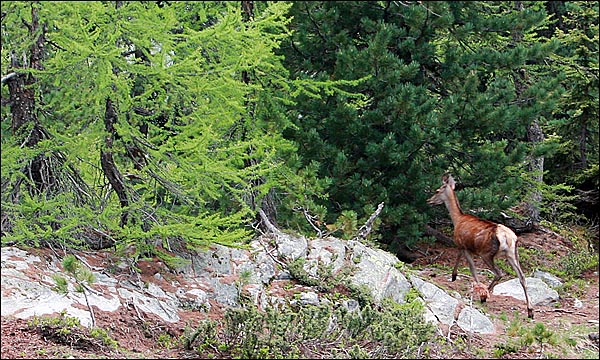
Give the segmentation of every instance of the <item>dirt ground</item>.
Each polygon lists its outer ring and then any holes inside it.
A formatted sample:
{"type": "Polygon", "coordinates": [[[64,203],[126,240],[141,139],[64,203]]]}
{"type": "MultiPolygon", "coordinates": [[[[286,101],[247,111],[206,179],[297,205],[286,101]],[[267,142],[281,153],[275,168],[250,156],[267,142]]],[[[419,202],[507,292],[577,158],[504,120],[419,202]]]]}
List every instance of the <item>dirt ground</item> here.
{"type": "MultiPolygon", "coordinates": [[[[442,330],[449,343],[443,346],[437,346],[432,357],[437,358],[513,358],[517,359],[540,358],[598,358],[599,300],[599,277],[597,268],[586,270],[576,282],[564,282],[564,289],[558,289],[560,298],[558,302],[543,306],[534,306],[534,320],[527,319],[527,312],[525,302],[511,297],[493,295],[483,304],[473,299],[473,306],[482,310],[494,323],[496,333],[487,335],[479,334],[466,334],[456,326],[442,330]],[[531,335],[536,324],[543,324],[546,329],[554,334],[551,340],[541,347],[539,341],[534,340],[531,345],[523,345],[524,332],[531,335]],[[575,305],[580,301],[582,306],[575,305]]],[[[421,270],[421,277],[449,291],[455,290],[465,299],[470,299],[472,280],[465,258],[461,263],[456,281],[451,282],[451,273],[458,253],[458,249],[436,244],[430,247],[421,247],[418,251],[422,256],[411,265],[421,270]]],[[[534,270],[560,269],[564,259],[575,254],[576,250],[569,241],[555,233],[546,230],[533,233],[526,233],[519,236],[519,250],[521,266],[525,275],[529,277],[534,270]]],[[[492,272],[488,271],[482,260],[476,257],[475,264],[480,274],[489,275],[486,280],[480,276],[480,280],[489,283],[493,277],[492,272]]],[[[505,260],[495,261],[506,273],[509,266],[505,260]]],[[[501,282],[511,279],[511,275],[505,275],[501,282]]]]}
{"type": "MultiPolygon", "coordinates": [[[[560,300],[554,304],[534,307],[534,320],[527,320],[525,302],[509,297],[492,295],[485,304],[477,302],[473,304],[490,317],[495,325],[496,333],[488,335],[466,333],[456,326],[440,330],[438,341],[431,345],[427,358],[598,358],[599,290],[598,269],[590,269],[584,273],[578,281],[571,282],[559,292],[560,300]],[[530,344],[524,342],[522,338],[532,333],[537,324],[543,324],[549,335],[546,341],[534,339],[530,344]],[[577,300],[581,301],[582,307],[576,307],[577,300]]],[[[9,317],[1,317],[1,359],[18,358],[37,359],[62,358],[197,358],[198,354],[192,350],[187,350],[174,340],[184,333],[186,324],[192,324],[208,316],[216,320],[223,314],[218,312],[201,313],[192,311],[181,312],[182,322],[171,324],[138,312],[132,305],[128,309],[122,308],[118,314],[99,311],[95,313],[97,325],[109,332],[110,337],[118,342],[118,348],[106,346],[82,329],[62,338],[29,326],[28,321],[9,317]]],[[[447,290],[458,292],[465,300],[470,297],[471,281],[465,259],[461,265],[458,278],[455,282],[450,281],[450,275],[457,253],[457,249],[435,244],[421,246],[416,250],[421,256],[417,261],[409,266],[416,270],[424,280],[430,281],[447,290]]],[[[541,232],[522,234],[519,238],[520,244],[521,264],[526,275],[530,275],[536,266],[548,269],[560,266],[561,259],[573,255],[573,245],[555,233],[541,232]]],[[[481,274],[487,275],[481,260],[476,258],[476,264],[481,274]]]]}

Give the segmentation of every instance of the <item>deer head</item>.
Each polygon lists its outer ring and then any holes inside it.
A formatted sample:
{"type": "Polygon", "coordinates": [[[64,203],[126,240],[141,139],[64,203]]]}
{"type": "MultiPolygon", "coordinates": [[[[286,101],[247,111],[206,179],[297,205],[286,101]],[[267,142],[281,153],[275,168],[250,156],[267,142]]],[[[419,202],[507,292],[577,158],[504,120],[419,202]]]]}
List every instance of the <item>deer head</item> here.
{"type": "Polygon", "coordinates": [[[445,202],[449,198],[449,194],[454,191],[456,183],[451,174],[447,173],[442,176],[442,184],[443,184],[427,202],[432,205],[439,205],[445,202]]]}

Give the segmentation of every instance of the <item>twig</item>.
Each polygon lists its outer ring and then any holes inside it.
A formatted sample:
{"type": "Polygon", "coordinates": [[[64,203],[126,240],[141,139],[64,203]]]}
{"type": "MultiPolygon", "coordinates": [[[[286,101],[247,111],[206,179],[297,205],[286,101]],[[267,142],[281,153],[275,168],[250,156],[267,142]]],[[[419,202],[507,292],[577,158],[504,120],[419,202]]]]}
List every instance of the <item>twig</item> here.
{"type": "Polygon", "coordinates": [[[90,304],[88,298],[84,288],[83,294],[88,308],[90,313],[92,322],[91,327],[91,328],[95,328],[96,326],[96,321],[95,317],[94,312],[90,304]]]}
{"type": "Polygon", "coordinates": [[[268,255],[277,263],[284,267],[284,268],[288,266],[283,262],[278,259],[271,253],[274,249],[273,250],[269,250],[265,244],[259,239],[259,242],[263,247],[267,255],[268,255]]]}
{"type": "Polygon", "coordinates": [[[313,218],[313,215],[312,217],[304,207],[302,210],[305,217],[309,223],[317,233],[318,237],[321,238],[323,237],[323,233],[315,224],[312,218],[313,218]]]}
{"type": "Polygon", "coordinates": [[[101,271],[104,269],[101,267],[93,267],[89,264],[87,262],[84,258],[76,254],[72,251],[70,251],[73,256],[74,256],[81,262],[85,265],[91,270],[96,271],[101,271]]]}
{"type": "Polygon", "coordinates": [[[134,298],[131,299],[131,305],[132,303],[133,307],[135,310],[139,319],[143,322],[145,322],[144,318],[141,315],[135,303],[134,298]]]}
{"type": "Polygon", "coordinates": [[[589,316],[586,314],[582,313],[564,309],[552,309],[550,310],[538,310],[541,312],[548,312],[550,311],[555,312],[559,312],[572,314],[582,316],[589,316]]]}

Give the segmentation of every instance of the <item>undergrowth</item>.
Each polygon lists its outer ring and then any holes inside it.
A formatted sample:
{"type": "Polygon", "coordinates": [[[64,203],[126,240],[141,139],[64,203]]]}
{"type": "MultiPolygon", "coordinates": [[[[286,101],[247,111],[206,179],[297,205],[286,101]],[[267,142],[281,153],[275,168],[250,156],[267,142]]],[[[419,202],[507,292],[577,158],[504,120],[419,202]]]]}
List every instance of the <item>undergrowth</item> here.
{"type": "Polygon", "coordinates": [[[229,309],[225,315],[222,327],[214,320],[204,320],[194,329],[188,328],[183,341],[187,349],[195,349],[201,358],[253,358],[264,359],[287,358],[419,358],[427,356],[428,344],[434,333],[434,326],[423,319],[423,305],[417,301],[408,301],[402,305],[386,299],[381,306],[372,304],[350,310],[347,306],[326,302],[315,305],[293,305],[280,309],[270,307],[262,311],[253,306],[229,309]]]}

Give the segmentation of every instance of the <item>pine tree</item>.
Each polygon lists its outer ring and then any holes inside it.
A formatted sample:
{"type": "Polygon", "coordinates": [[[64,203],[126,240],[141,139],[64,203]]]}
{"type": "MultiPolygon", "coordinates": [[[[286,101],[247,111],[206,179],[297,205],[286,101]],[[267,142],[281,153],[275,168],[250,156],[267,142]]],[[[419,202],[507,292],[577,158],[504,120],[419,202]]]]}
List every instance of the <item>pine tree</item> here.
{"type": "Polygon", "coordinates": [[[538,43],[515,45],[510,36],[518,23],[526,34],[544,22],[545,11],[506,12],[508,4],[480,2],[295,2],[292,8],[294,35],[285,45],[286,65],[294,75],[322,79],[347,79],[370,78],[351,89],[366,95],[367,101],[349,101],[341,95],[319,99],[307,98],[299,103],[298,129],[288,135],[301,145],[299,151],[305,162],[319,161],[319,175],[332,181],[328,190],[330,199],[323,220],[332,224],[345,209],[355,211],[361,219],[366,218],[378,202],[385,202],[381,242],[399,251],[403,244],[418,240],[433,211],[427,207],[425,200],[438,185],[440,177],[448,169],[459,178],[463,207],[486,210],[478,215],[488,218],[519,202],[521,178],[513,172],[514,167],[521,167],[528,152],[526,129],[533,120],[550,111],[553,98],[558,95],[554,81],[532,85],[522,96],[526,101],[517,98],[512,73],[530,63],[540,63],[557,45],[538,43]]]}
{"type": "Polygon", "coordinates": [[[551,118],[546,125],[546,133],[551,133],[556,144],[547,162],[547,182],[552,185],[565,184],[576,190],[570,193],[579,195],[580,199],[576,202],[581,213],[585,214],[590,221],[598,218],[598,191],[600,184],[600,177],[598,168],[599,152],[599,90],[598,38],[599,34],[598,21],[598,2],[575,1],[575,2],[547,2],[546,7],[553,20],[549,25],[547,31],[542,34],[546,37],[556,39],[562,43],[556,54],[550,58],[551,68],[545,71],[563,74],[562,85],[566,90],[551,118]]]}

